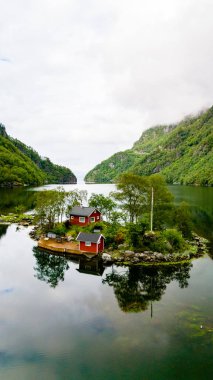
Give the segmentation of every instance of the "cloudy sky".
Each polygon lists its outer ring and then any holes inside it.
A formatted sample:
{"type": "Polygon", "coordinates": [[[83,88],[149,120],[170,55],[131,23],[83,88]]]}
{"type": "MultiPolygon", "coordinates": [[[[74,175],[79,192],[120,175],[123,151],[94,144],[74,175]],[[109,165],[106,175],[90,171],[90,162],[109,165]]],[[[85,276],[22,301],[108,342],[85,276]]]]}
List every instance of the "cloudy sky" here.
{"type": "Polygon", "coordinates": [[[42,156],[47,156],[56,163],[69,166],[80,178],[96,164],[118,151],[131,147],[145,129],[158,123],[176,122],[186,115],[197,112],[212,105],[213,81],[213,0],[55,0],[0,0],[0,120],[6,127],[8,133],[36,149],[42,156]]]}

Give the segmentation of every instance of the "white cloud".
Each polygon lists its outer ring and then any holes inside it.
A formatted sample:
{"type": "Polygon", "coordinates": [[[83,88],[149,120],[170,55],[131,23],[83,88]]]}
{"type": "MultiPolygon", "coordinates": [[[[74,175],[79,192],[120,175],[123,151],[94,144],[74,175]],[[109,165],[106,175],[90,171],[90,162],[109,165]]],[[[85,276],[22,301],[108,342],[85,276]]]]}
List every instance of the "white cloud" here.
{"type": "Polygon", "coordinates": [[[77,174],[83,175],[94,165],[115,152],[130,147],[144,129],[156,123],[173,122],[190,113],[211,105],[213,85],[212,60],[213,27],[211,17],[213,10],[213,3],[209,0],[200,1],[196,0],[134,0],[130,2],[126,0],[38,0],[6,1],[0,0],[1,12],[0,39],[0,110],[1,120],[7,127],[8,133],[32,146],[43,155],[48,156],[57,163],[69,166],[77,174]]]}

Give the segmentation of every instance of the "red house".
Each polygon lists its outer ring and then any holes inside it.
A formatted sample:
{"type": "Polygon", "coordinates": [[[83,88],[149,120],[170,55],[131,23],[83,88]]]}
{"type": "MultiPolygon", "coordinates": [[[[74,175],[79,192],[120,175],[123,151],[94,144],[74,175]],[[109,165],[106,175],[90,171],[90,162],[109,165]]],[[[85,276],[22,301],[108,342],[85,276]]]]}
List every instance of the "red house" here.
{"type": "Polygon", "coordinates": [[[70,224],[77,225],[85,226],[91,223],[99,222],[101,219],[101,213],[96,209],[92,207],[88,207],[74,206],[71,211],[70,214],[70,224]]]}
{"type": "Polygon", "coordinates": [[[80,242],[80,250],[86,252],[95,253],[97,254],[103,251],[104,249],[104,238],[102,234],[80,232],[77,237],[76,240],[80,242]]]}

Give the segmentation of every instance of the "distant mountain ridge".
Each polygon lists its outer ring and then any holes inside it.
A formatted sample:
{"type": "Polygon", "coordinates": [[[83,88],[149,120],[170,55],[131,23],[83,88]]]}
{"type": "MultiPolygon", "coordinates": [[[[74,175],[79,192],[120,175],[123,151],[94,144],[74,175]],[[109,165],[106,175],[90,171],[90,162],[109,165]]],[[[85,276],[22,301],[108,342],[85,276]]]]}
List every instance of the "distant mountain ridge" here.
{"type": "Polygon", "coordinates": [[[156,173],[160,173],[165,176],[167,183],[191,185],[213,186],[213,106],[211,108],[195,117],[187,117],[178,124],[162,125],[150,128],[142,133],[141,137],[134,144],[132,149],[117,153],[102,162],[86,174],[85,181],[99,183],[115,182],[118,175],[125,171],[130,171],[139,175],[150,175],[156,173]]]}
{"type": "Polygon", "coordinates": [[[43,158],[32,148],[26,145],[20,141],[9,136],[4,125],[0,123],[0,186],[32,185],[40,185],[46,183],[76,183],[77,181],[76,177],[71,170],[63,166],[55,165],[47,158],[43,158]]]}

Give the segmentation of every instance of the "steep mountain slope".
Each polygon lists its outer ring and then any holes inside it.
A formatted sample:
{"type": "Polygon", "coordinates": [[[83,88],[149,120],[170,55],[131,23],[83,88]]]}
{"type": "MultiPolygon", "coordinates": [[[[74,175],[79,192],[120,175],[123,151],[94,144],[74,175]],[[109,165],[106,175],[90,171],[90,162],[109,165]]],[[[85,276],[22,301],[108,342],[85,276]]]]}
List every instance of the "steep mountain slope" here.
{"type": "Polygon", "coordinates": [[[208,111],[196,117],[191,117],[187,118],[175,125],[159,126],[149,129],[143,133],[140,139],[136,142],[131,150],[120,152],[125,163],[125,168],[122,164],[122,161],[111,169],[116,157],[116,154],[104,161],[89,172],[85,177],[85,181],[96,182],[114,182],[119,174],[127,170],[140,175],[148,175],[159,172],[164,175],[168,183],[174,183],[198,185],[213,185],[213,106],[208,111]],[[131,161],[129,157],[135,157],[131,161]]]}
{"type": "Polygon", "coordinates": [[[0,124],[0,186],[31,185],[39,185],[45,183],[76,183],[76,178],[72,172],[67,168],[58,165],[54,165],[48,158],[42,159],[36,151],[17,140],[7,135],[4,125],[0,124]]]}
{"type": "Polygon", "coordinates": [[[127,150],[123,152],[119,152],[110,157],[109,159],[105,160],[99,164],[86,175],[85,180],[86,182],[90,182],[105,183],[113,182],[117,175],[124,171],[128,171],[134,164],[136,164],[140,157],[138,154],[133,151],[129,150],[127,150]]]}

